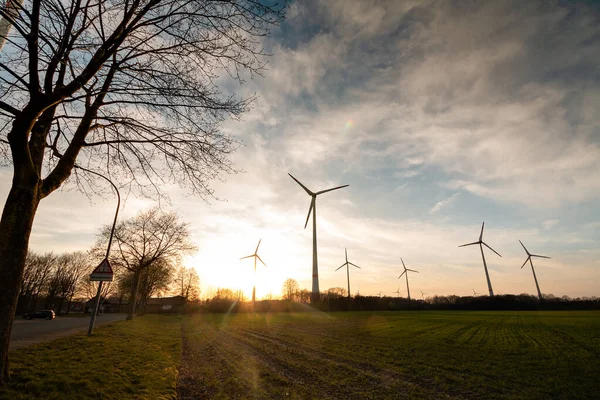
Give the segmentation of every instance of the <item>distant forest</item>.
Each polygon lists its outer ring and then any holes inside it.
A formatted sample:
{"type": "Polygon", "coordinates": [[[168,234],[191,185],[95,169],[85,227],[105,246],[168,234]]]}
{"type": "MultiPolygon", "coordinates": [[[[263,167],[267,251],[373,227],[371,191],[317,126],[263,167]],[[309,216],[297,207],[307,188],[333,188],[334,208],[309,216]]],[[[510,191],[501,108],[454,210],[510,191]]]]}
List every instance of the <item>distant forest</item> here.
{"type": "Polygon", "coordinates": [[[434,296],[423,299],[408,299],[400,297],[378,296],[363,296],[357,295],[350,298],[328,293],[322,293],[320,302],[317,307],[310,305],[308,301],[297,301],[296,299],[268,300],[256,301],[254,308],[252,303],[239,298],[216,296],[211,299],[190,303],[186,306],[186,311],[190,313],[203,312],[214,312],[218,313],[231,312],[298,312],[315,310],[326,311],[377,311],[420,310],[496,310],[519,311],[554,310],[600,310],[600,298],[596,297],[571,298],[567,296],[558,297],[547,294],[541,302],[537,296],[525,294],[516,295],[476,296],[434,296]]]}

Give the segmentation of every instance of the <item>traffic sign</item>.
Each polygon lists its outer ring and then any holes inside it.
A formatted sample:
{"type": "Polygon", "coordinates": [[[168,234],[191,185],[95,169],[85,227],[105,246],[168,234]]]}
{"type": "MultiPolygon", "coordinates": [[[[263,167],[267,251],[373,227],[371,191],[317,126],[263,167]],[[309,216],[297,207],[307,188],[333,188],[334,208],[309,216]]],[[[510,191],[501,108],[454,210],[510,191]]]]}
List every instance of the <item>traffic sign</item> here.
{"type": "Polygon", "coordinates": [[[94,270],[90,276],[90,281],[106,281],[113,282],[113,271],[107,258],[105,258],[94,270]]]}

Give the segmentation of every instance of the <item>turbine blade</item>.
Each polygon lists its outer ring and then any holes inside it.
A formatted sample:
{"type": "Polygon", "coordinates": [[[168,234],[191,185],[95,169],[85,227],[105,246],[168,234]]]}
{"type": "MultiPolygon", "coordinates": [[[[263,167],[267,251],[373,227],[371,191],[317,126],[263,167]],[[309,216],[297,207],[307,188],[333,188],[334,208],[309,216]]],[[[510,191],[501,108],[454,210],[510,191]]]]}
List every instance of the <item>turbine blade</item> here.
{"type": "Polygon", "coordinates": [[[336,271],[340,269],[345,266],[346,266],[346,263],[343,264],[334,271],[336,271]]]}
{"type": "Polygon", "coordinates": [[[521,269],[526,265],[529,260],[530,260],[531,256],[529,256],[525,261],[521,267],[521,269]]]}
{"type": "Polygon", "coordinates": [[[349,264],[357,268],[362,269],[360,267],[355,264],[351,262],[349,262],[349,264]]]}
{"type": "Polygon", "coordinates": [[[256,256],[254,255],[255,254],[251,255],[240,258],[240,260],[250,258],[256,256]]]}
{"type": "Polygon", "coordinates": [[[348,261],[347,254],[347,250],[345,247],[345,257],[347,263],[348,261]]]}
{"type": "Polygon", "coordinates": [[[305,224],[305,226],[304,228],[306,229],[310,216],[314,206],[315,200],[314,196],[311,201],[311,203],[309,207],[309,210],[305,224]]]}
{"type": "Polygon", "coordinates": [[[536,257],[540,258],[551,259],[550,257],[538,255],[532,254],[531,257],[536,257]]]}
{"type": "Polygon", "coordinates": [[[346,187],[350,186],[348,185],[343,185],[341,186],[336,187],[329,189],[324,190],[317,192],[316,191],[316,195],[324,194],[324,193],[332,191],[346,187]]]}
{"type": "Polygon", "coordinates": [[[409,271],[418,273],[420,272],[415,270],[409,269],[406,270],[409,271]]]}
{"type": "Polygon", "coordinates": [[[530,254],[522,242],[519,240],[520,243],[524,249],[526,251],[527,255],[531,255],[530,254]]]}
{"type": "Polygon", "coordinates": [[[293,176],[289,173],[287,174],[306,191],[309,195],[313,196],[316,195],[312,192],[305,186],[293,176]]]}
{"type": "Polygon", "coordinates": [[[483,234],[484,228],[485,221],[484,223],[483,221],[481,231],[479,239],[479,241],[482,241],[483,234]]]}
{"type": "Polygon", "coordinates": [[[255,251],[255,254],[257,254],[259,246],[260,246],[261,242],[262,239],[259,239],[259,241],[255,251]]]}
{"type": "Polygon", "coordinates": [[[483,241],[482,244],[489,248],[491,250],[499,256],[502,257],[501,255],[485,243],[483,241]]]}
{"type": "Polygon", "coordinates": [[[402,272],[402,274],[397,278],[400,279],[406,272],[406,270],[402,272]]]}
{"type": "Polygon", "coordinates": [[[405,271],[406,271],[406,267],[404,263],[402,257],[401,259],[402,263],[405,271]]]}
{"type": "Polygon", "coordinates": [[[267,267],[267,266],[264,262],[260,257],[261,256],[256,255],[256,256],[265,267],[267,267]]]}
{"type": "Polygon", "coordinates": [[[464,244],[457,247],[463,247],[473,245],[481,243],[478,241],[479,242],[474,242],[466,244],[464,244]]]}

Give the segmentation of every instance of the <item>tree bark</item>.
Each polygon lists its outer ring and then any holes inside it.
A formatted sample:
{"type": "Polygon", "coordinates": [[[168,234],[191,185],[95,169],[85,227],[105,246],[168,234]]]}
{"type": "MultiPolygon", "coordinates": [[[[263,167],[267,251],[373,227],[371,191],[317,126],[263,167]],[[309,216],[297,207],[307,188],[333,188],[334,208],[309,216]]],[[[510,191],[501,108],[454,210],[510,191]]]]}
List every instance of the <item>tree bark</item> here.
{"type": "Polygon", "coordinates": [[[134,273],[131,291],[130,298],[130,308],[128,313],[127,320],[132,320],[134,316],[136,307],[137,299],[137,294],[139,286],[141,274],[139,267],[134,273]]]}
{"type": "Polygon", "coordinates": [[[13,184],[7,198],[0,222],[0,385],[8,379],[8,351],[10,336],[24,269],[30,235],[36,211],[41,199],[39,181],[30,183],[20,182],[13,180],[13,184]]]}

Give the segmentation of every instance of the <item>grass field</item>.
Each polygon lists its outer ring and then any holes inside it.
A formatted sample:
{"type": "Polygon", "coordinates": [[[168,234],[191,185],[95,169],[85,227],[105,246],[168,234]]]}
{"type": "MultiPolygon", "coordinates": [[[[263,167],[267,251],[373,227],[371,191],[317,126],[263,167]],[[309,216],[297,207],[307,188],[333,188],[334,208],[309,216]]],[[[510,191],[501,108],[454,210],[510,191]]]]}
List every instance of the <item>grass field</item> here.
{"type": "Polygon", "coordinates": [[[183,318],[183,356],[178,385],[179,398],[334,398],[347,399],[380,398],[557,399],[600,399],[600,312],[382,312],[378,313],[334,313],[206,315],[195,315],[183,318]]]}
{"type": "Polygon", "coordinates": [[[91,338],[81,334],[30,347],[20,349],[10,353],[10,364],[11,378],[6,387],[0,389],[0,399],[174,399],[176,395],[177,370],[181,354],[181,317],[149,315],[132,321],[123,321],[97,328],[91,338]]]}

